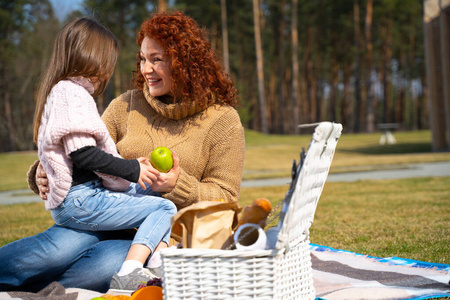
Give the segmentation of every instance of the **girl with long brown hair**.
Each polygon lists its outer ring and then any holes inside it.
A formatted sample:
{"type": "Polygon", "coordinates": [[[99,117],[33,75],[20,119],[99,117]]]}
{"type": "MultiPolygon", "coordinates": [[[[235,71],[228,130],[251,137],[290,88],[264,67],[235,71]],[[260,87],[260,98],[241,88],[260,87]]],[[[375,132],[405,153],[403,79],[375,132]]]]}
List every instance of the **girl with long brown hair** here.
{"type": "Polygon", "coordinates": [[[38,146],[38,156],[47,174],[49,188],[45,205],[57,225],[74,229],[93,231],[104,231],[139,228],[119,273],[114,275],[114,282],[119,290],[134,291],[141,282],[150,280],[157,276],[158,271],[152,272],[143,266],[150,254],[154,253],[161,240],[168,246],[170,235],[170,220],[176,211],[174,204],[147,188],[145,184],[151,184],[160,173],[151,166],[146,156],[135,159],[124,159],[120,157],[105,125],[100,117],[93,97],[102,94],[113,72],[119,52],[116,38],[110,31],[93,19],[83,17],[75,20],[64,26],[55,41],[53,52],[39,91],[34,126],[35,140],[38,146]],[[137,182],[142,189],[138,189],[137,182]]]}

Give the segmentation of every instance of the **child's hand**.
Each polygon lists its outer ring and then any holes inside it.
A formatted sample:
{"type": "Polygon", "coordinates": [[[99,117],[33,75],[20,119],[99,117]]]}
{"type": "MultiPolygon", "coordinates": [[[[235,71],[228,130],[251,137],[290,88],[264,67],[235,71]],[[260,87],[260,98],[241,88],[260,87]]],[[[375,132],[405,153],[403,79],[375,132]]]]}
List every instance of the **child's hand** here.
{"type": "Polygon", "coordinates": [[[146,189],[145,183],[146,183],[150,186],[155,182],[160,175],[160,172],[154,168],[146,157],[141,157],[137,159],[139,161],[140,165],[140,174],[139,178],[138,183],[145,191],[146,189]]]}

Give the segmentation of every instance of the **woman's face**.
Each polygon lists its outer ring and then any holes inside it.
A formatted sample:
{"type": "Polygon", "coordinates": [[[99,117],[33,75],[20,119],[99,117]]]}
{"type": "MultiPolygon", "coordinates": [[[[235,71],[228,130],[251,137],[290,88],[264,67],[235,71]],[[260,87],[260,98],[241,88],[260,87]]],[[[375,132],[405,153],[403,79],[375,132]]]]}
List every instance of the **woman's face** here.
{"type": "Polygon", "coordinates": [[[141,44],[140,55],[140,70],[149,88],[150,95],[157,97],[165,95],[170,93],[172,85],[172,80],[170,76],[170,63],[169,58],[165,56],[162,46],[155,40],[146,36],[141,44]]]}

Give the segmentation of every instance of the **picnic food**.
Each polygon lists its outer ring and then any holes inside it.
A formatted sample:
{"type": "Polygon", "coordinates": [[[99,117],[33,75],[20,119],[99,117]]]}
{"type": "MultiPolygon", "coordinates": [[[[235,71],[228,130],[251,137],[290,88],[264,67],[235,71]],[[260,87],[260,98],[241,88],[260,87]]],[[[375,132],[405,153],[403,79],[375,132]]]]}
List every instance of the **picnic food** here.
{"type": "Polygon", "coordinates": [[[263,229],[265,227],[267,218],[272,209],[271,203],[268,199],[264,198],[255,199],[252,205],[247,205],[244,209],[240,218],[238,225],[238,227],[246,223],[251,223],[260,225],[263,229]]]}
{"type": "Polygon", "coordinates": [[[131,299],[134,300],[158,300],[163,299],[163,291],[162,287],[158,286],[147,286],[139,289],[132,293],[131,299]]]}
{"type": "Polygon", "coordinates": [[[156,147],[152,152],[149,159],[154,168],[161,172],[167,173],[172,167],[173,165],[173,160],[171,151],[168,148],[164,147],[156,147]]]}
{"type": "Polygon", "coordinates": [[[271,202],[268,199],[264,198],[259,198],[254,200],[253,205],[259,206],[260,207],[269,214],[271,212],[272,208],[271,202]]]}
{"type": "Polygon", "coordinates": [[[147,282],[147,286],[157,286],[162,287],[162,282],[161,278],[158,278],[156,277],[152,279],[147,282]]]}

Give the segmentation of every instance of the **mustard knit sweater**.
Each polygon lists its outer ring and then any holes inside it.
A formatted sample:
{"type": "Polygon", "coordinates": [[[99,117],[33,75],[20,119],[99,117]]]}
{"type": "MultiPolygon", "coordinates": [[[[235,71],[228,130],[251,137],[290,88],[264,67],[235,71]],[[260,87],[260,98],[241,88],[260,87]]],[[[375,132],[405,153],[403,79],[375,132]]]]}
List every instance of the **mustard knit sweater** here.
{"type": "Polygon", "coordinates": [[[102,118],[115,142],[120,155],[126,159],[130,159],[149,155],[157,147],[164,146],[177,153],[180,159],[180,167],[181,171],[175,187],[171,192],[162,194],[164,197],[174,202],[179,209],[200,201],[223,199],[227,201],[238,201],[243,168],[245,147],[244,130],[236,110],[230,106],[215,104],[202,111],[193,101],[188,107],[181,104],[167,104],[151,96],[145,86],[144,91],[130,90],[113,100],[103,114],[102,118]]]}

